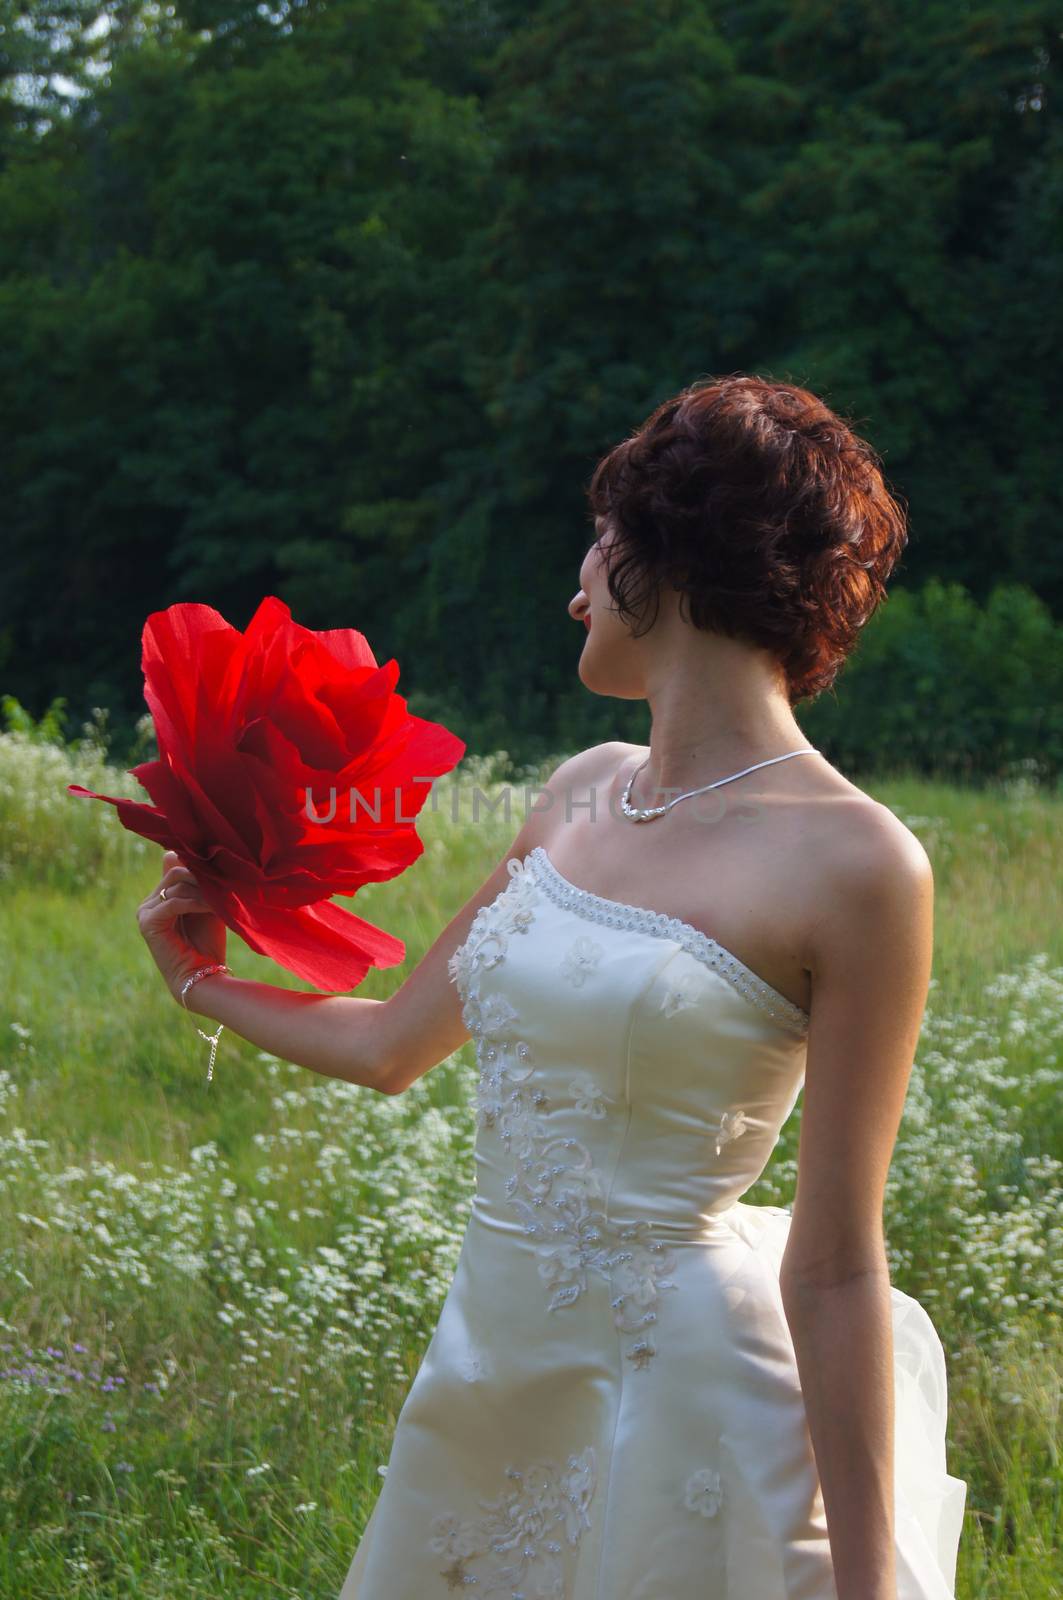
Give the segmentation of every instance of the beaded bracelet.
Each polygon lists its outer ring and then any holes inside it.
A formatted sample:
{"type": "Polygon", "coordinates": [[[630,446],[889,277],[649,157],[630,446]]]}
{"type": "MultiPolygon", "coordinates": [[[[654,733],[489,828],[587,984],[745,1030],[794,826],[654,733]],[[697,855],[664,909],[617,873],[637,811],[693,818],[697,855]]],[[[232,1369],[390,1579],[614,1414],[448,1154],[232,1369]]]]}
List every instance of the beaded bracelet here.
{"type": "MultiPolygon", "coordinates": [[[[202,978],[215,973],[222,972],[232,975],[231,970],[224,962],[207,965],[197,970],[184,981],[180,993],[180,1000],[185,1009],[187,1009],[186,995],[190,988],[202,978]]],[[[219,1024],[216,1034],[210,1035],[197,1026],[197,1031],[204,1040],[211,1044],[211,1051],[208,1065],[207,1082],[211,1083],[217,1047],[223,1025],[219,1024]]]]}

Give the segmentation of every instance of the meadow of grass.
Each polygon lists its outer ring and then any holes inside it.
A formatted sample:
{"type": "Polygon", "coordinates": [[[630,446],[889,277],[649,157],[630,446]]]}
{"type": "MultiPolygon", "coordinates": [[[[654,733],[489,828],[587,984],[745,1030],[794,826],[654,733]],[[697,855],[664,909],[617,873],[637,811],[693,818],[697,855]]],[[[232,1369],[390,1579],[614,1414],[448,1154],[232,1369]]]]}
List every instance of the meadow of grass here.
{"type": "MultiPolygon", "coordinates": [[[[397,1098],[322,1079],[223,1032],[212,1085],[205,1082],[208,1047],[166,992],[135,925],[135,907],[158,879],[160,851],[121,829],[112,808],[66,795],[66,782],[144,799],[137,782],[89,749],[74,752],[11,732],[0,741],[0,1592],[11,1600],[220,1597],[334,1600],[373,1501],[398,1410],[438,1316],[458,1254],[472,1192],[474,1057],[469,1043],[397,1098]]],[[[925,844],[936,871],[936,955],[932,988],[890,1179],[886,1218],[893,1280],[928,1306],[947,1350],[950,1397],[949,1469],[970,1484],[957,1584],[960,1600],[1046,1600],[1057,1592],[1061,1486],[1058,1434],[1063,1357],[1057,1313],[1060,1265],[1060,1025],[1063,1020],[1062,801],[1021,779],[978,793],[900,777],[860,785],[895,810],[925,844]]],[[[340,902],[407,940],[406,963],[368,976],[359,993],[382,998],[399,984],[506,849],[524,814],[452,820],[444,786],[418,822],[426,852],[402,877],[340,902]]],[[[747,1198],[789,1204],[795,1173],[800,1100],[768,1170],[747,1198]]],[[[306,987],[231,939],[229,961],[240,976],[306,987]]],[[[467,759],[454,778],[490,790],[496,766],[467,759]]]]}

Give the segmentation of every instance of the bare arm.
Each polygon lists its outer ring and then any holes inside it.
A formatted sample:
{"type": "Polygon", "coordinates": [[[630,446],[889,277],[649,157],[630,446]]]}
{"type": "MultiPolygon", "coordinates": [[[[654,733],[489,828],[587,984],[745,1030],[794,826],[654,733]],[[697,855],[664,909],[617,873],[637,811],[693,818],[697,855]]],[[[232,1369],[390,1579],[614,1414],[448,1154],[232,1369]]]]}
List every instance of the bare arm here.
{"type": "Polygon", "coordinates": [[[842,847],[813,932],[809,963],[813,982],[795,1202],[780,1278],[823,1495],[839,1600],[896,1600],[894,1505],[894,1394],[890,1283],[882,1223],[885,1186],[928,992],[932,960],[933,882],[931,866],[918,840],[882,807],[873,809],[842,847]]]}
{"type": "MultiPolygon", "coordinates": [[[[546,816],[562,803],[564,790],[577,787],[596,766],[598,752],[619,748],[609,744],[578,753],[556,768],[501,860],[480,888],[453,917],[396,992],[386,1000],[298,991],[218,973],[201,979],[187,992],[187,1009],[219,1023],[269,1053],[323,1075],[361,1084],[387,1094],[399,1093],[456,1050],[469,1037],[461,1016],[460,998],[447,970],[450,956],[465,939],[478,909],[492,901],[509,882],[507,860],[526,855],[542,838],[546,816]]],[[[172,852],[166,852],[162,881],[138,909],[139,926],[175,998],[185,977],[208,960],[224,960],[224,928],[197,896],[194,877],[172,852]],[[193,948],[175,931],[178,916],[202,924],[196,935],[199,948],[193,948]],[[158,891],[166,887],[167,900],[160,900],[158,891]]]]}

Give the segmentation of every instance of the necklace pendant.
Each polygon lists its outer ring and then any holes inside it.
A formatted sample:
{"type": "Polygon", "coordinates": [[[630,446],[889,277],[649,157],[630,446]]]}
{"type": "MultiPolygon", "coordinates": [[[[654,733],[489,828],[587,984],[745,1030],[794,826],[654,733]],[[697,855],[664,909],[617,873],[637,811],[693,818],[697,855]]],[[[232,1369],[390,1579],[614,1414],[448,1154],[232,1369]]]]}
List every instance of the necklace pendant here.
{"type": "Polygon", "coordinates": [[[636,808],[631,806],[625,794],[622,798],[622,808],[626,816],[631,820],[637,822],[644,822],[652,820],[666,812],[669,807],[665,805],[657,808],[636,808]]]}
{"type": "Polygon", "coordinates": [[[633,774],[625,788],[621,798],[621,807],[626,817],[635,822],[646,822],[664,814],[675,801],[668,802],[661,806],[654,808],[639,808],[632,805],[630,801],[630,793],[636,774],[633,774]]]}
{"type": "Polygon", "coordinates": [[[806,753],[817,753],[815,747],[808,746],[756,763],[736,773],[699,788],[688,791],[675,797],[665,804],[656,808],[635,808],[630,803],[630,795],[635,780],[648,763],[648,757],[630,777],[621,796],[621,807],[625,816],[636,822],[645,822],[662,815],[681,800],[712,790],[763,767],[806,753]]]}

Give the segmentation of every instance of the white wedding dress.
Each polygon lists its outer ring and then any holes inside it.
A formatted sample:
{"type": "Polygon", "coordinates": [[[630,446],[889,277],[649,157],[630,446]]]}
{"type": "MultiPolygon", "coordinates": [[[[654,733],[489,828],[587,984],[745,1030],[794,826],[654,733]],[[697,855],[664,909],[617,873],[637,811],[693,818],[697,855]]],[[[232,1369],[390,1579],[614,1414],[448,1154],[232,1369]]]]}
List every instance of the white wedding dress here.
{"type": "MultiPolygon", "coordinates": [[[[740,1200],[764,1169],[803,1084],[807,1016],[710,938],[684,922],[576,889],[540,847],[508,863],[511,883],[476,915],[450,966],[479,1062],[476,1193],[448,1299],[398,1418],[385,1478],[338,1600],[433,1600],[453,1593],[512,1600],[837,1600],[824,1508],[778,1276],[790,1212],[740,1200]]],[[[946,1378],[943,1347],[920,1303],[891,1288],[895,1386],[895,1512],[898,1600],[951,1600],[967,1484],[945,1470],[946,1378]]]]}

